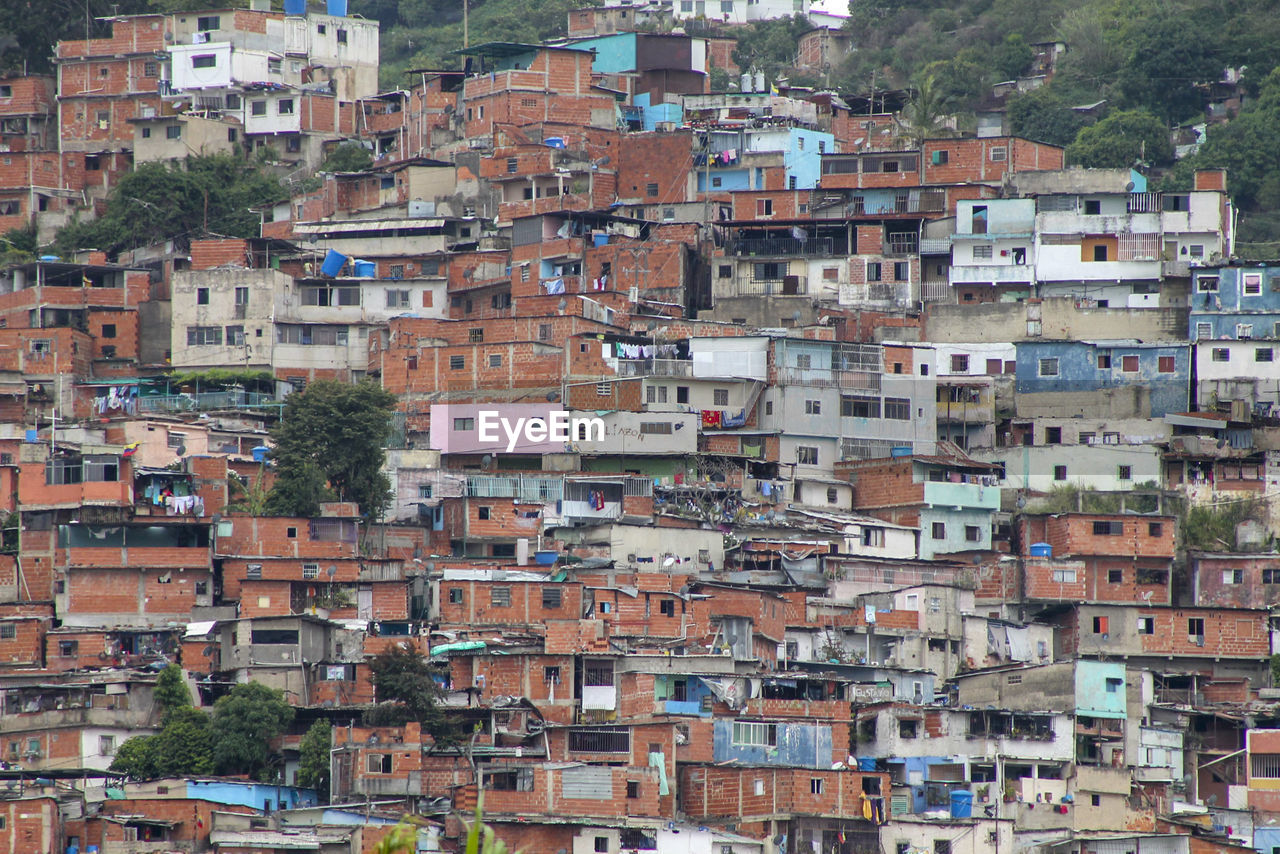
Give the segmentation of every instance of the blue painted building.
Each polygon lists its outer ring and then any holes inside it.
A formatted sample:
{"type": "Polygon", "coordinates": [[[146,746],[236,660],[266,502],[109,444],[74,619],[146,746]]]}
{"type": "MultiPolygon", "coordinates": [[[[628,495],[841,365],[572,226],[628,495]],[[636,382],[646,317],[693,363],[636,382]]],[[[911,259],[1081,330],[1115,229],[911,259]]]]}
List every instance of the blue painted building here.
{"type": "Polygon", "coordinates": [[[1280,323],[1280,266],[1257,265],[1200,267],[1193,271],[1189,307],[1189,340],[1266,339],[1280,338],[1276,323],[1280,323]]]}
{"type": "Polygon", "coordinates": [[[1127,715],[1126,668],[1124,662],[1109,662],[1080,659],[1075,662],[1074,674],[1076,703],[1075,712],[1078,716],[1112,719],[1124,719],[1127,715]]]}
{"type": "Polygon", "coordinates": [[[1144,342],[1127,339],[1091,341],[1026,341],[1016,343],[1016,389],[1019,394],[1059,392],[1090,392],[1140,385],[1150,391],[1150,418],[1188,411],[1191,349],[1186,343],[1164,342],[1144,342]]]}
{"type": "Polygon", "coordinates": [[[314,790],[295,787],[271,785],[247,781],[193,778],[187,780],[187,798],[198,799],[220,804],[245,806],[264,811],[317,806],[319,797],[314,790]]]}
{"type": "Polygon", "coordinates": [[[713,693],[699,677],[690,675],[660,674],[655,677],[655,698],[667,714],[711,716],[711,703],[714,698],[713,693]]]}
{"type": "MultiPolygon", "coordinates": [[[[821,175],[821,155],[835,149],[833,134],[800,127],[772,128],[713,131],[710,151],[711,163],[708,169],[698,169],[698,191],[706,189],[709,172],[710,190],[764,189],[764,168],[777,166],[780,157],[787,189],[814,189],[821,175]]],[[[883,204],[888,205],[891,200],[887,196],[883,204]]]]}
{"type": "Polygon", "coordinates": [[[713,758],[715,762],[735,761],[747,764],[766,764],[813,768],[831,768],[833,752],[832,726],[794,722],[769,722],[723,719],[714,720],[713,758]]]}

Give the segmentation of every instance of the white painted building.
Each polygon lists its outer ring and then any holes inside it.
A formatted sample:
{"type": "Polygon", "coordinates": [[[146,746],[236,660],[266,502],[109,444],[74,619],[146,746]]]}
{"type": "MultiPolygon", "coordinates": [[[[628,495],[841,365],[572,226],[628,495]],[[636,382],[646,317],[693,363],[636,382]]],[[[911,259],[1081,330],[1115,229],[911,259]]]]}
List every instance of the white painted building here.
{"type": "Polygon", "coordinates": [[[1126,491],[1140,484],[1152,482],[1160,484],[1163,478],[1159,448],[1149,445],[1093,445],[1021,446],[975,450],[972,455],[980,461],[1002,463],[1005,469],[1004,479],[1000,483],[1002,488],[1045,493],[1061,485],[1103,491],[1126,491]]]}

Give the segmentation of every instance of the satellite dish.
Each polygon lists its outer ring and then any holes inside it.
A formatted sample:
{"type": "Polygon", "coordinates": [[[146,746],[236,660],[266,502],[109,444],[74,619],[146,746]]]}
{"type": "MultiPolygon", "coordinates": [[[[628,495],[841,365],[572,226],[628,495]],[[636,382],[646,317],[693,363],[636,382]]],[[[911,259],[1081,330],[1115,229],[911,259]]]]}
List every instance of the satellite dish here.
{"type": "Polygon", "coordinates": [[[489,466],[493,459],[491,455],[487,454],[482,457],[481,462],[482,466],[489,466]]]}
{"type": "Polygon", "coordinates": [[[1135,183],[1132,181],[1128,181],[1124,189],[1128,192],[1132,192],[1135,188],[1135,183]]]}
{"type": "Polygon", "coordinates": [[[335,577],[337,573],[337,569],[336,565],[331,564],[327,570],[327,574],[329,577],[331,579],[335,577]]]}
{"type": "Polygon", "coordinates": [[[185,444],[180,444],[175,450],[176,455],[180,457],[185,455],[187,451],[185,444]]]}

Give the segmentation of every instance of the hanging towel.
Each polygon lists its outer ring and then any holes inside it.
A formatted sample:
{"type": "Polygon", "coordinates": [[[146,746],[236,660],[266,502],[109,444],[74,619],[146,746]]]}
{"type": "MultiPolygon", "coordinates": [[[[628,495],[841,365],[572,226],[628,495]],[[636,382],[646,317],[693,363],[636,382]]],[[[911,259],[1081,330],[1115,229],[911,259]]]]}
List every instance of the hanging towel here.
{"type": "Polygon", "coordinates": [[[657,769],[659,777],[659,792],[660,796],[666,796],[670,794],[670,788],[665,763],[665,757],[664,752],[650,752],[648,755],[648,766],[657,769]]]}
{"type": "Polygon", "coordinates": [[[564,294],[564,282],[562,278],[556,278],[544,282],[544,285],[547,295],[564,294]]]}
{"type": "Polygon", "coordinates": [[[722,414],[720,410],[701,410],[701,423],[704,428],[718,428],[721,426],[722,414]]]}
{"type": "Polygon", "coordinates": [[[735,414],[730,414],[726,413],[723,417],[721,426],[725,428],[738,428],[744,426],[746,422],[745,409],[735,414]]]}

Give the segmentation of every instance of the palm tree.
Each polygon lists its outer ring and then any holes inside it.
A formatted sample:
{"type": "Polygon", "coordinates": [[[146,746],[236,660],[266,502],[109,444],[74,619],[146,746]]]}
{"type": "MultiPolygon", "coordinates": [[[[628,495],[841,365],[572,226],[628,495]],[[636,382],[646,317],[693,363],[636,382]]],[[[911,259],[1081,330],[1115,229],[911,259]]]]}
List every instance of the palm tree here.
{"type": "Polygon", "coordinates": [[[906,123],[905,135],[917,146],[927,138],[951,135],[951,129],[943,123],[950,107],[950,99],[942,92],[933,75],[929,75],[920,80],[914,88],[913,96],[903,112],[906,123]]]}

